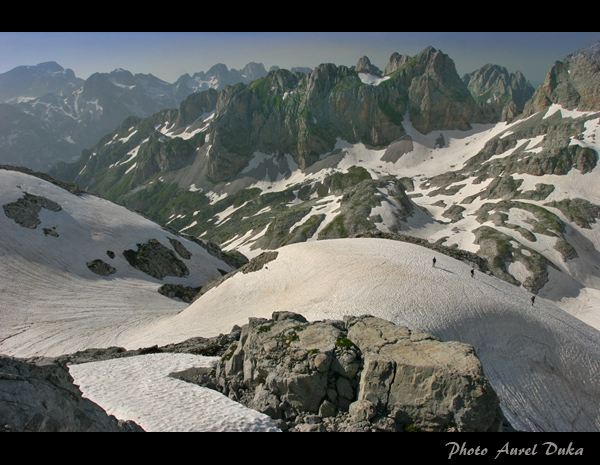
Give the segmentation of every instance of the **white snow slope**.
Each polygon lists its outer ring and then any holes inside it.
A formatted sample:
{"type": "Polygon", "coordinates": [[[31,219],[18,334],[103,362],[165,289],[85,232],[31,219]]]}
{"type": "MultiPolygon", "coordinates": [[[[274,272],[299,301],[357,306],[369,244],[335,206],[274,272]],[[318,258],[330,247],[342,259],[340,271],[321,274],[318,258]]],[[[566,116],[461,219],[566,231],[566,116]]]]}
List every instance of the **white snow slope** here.
{"type": "Polygon", "coordinates": [[[215,391],[192,384],[169,376],[171,372],[182,371],[190,367],[211,366],[217,359],[213,357],[208,357],[186,354],[152,354],[70,366],[70,372],[81,388],[85,396],[91,399],[117,418],[133,420],[148,432],[275,432],[279,431],[270,417],[248,408],[215,391]]]}
{"type": "MultiPolygon", "coordinates": [[[[55,355],[93,347],[122,346],[129,349],[178,342],[193,336],[211,336],[230,331],[234,324],[244,325],[250,317],[270,317],[273,311],[296,311],[311,320],[341,318],[345,315],[371,314],[447,340],[457,340],[474,345],[492,385],[500,397],[503,411],[516,429],[532,431],[599,431],[600,365],[600,332],[540,297],[532,307],[527,291],[478,272],[472,279],[469,265],[438,254],[436,267],[432,267],[432,251],[410,244],[379,239],[344,239],[293,244],[280,249],[278,257],[261,270],[250,274],[238,273],[188,306],[159,295],[156,290],[161,283],[132,268],[118,253],[152,237],[168,244],[169,233],[127,210],[91,196],[76,197],[55,186],[28,175],[0,170],[0,204],[17,201],[25,192],[49,198],[63,206],[59,213],[41,209],[39,227],[31,230],[21,227],[0,211],[0,352],[14,356],[55,355]],[[84,263],[92,259],[106,257],[106,250],[114,250],[117,273],[106,279],[90,272],[84,263]],[[40,228],[56,226],[59,237],[45,236],[40,228]]],[[[148,431],[274,431],[271,420],[197,386],[168,377],[169,372],[212,363],[208,358],[173,355],[145,356],[72,366],[72,374],[85,395],[119,418],[135,420],[148,431]]],[[[207,254],[193,271],[206,278],[223,264],[207,254]]],[[[200,257],[205,249],[182,240],[195,257],[200,257]]]]}
{"type": "MultiPolygon", "coordinates": [[[[493,178],[482,181],[474,175],[445,187],[456,188],[456,192],[437,192],[440,187],[428,181],[433,177],[454,172],[459,173],[466,163],[480,152],[491,139],[508,135],[525,120],[497,124],[475,125],[469,131],[453,130],[433,131],[425,136],[413,128],[406,114],[403,125],[412,142],[412,149],[394,161],[385,158],[387,149],[372,149],[360,143],[351,144],[339,138],[333,152],[321,156],[322,161],[334,154],[341,160],[328,168],[299,170],[289,154],[283,155],[292,173],[288,176],[278,175],[275,179],[264,173],[278,170],[281,154],[265,154],[257,151],[240,178],[248,171],[260,172],[264,178],[256,179],[251,176],[244,179],[248,187],[259,188],[265,193],[279,192],[307,181],[317,182],[336,172],[344,173],[354,166],[363,167],[375,180],[388,175],[411,178],[414,182],[414,189],[408,193],[417,207],[415,214],[402,224],[402,232],[434,242],[444,239],[444,244],[477,253],[479,249],[473,231],[482,226],[490,226],[511,238],[511,244],[525,254],[535,251],[546,257],[556,267],[549,270],[549,281],[538,294],[556,302],[560,307],[600,330],[600,223],[594,222],[589,229],[571,222],[559,209],[546,205],[551,202],[577,198],[585,199],[596,205],[600,204],[600,164],[592,171],[585,174],[574,168],[566,175],[547,175],[513,174],[514,181],[521,182],[520,191],[534,191],[537,184],[554,185],[554,191],[544,200],[519,200],[524,203],[542,206],[567,224],[566,238],[578,254],[578,258],[566,260],[556,248],[558,237],[533,231],[533,215],[517,207],[506,212],[508,224],[522,227],[533,234],[526,238],[517,229],[494,225],[494,221],[479,222],[478,213],[483,205],[503,202],[500,198],[476,197],[488,188],[493,178]],[[453,205],[465,208],[462,219],[452,223],[443,213],[453,205]],[[445,143],[442,148],[437,143],[441,135],[445,143]],[[474,195],[476,200],[464,201],[474,195]]],[[[600,152],[600,119],[594,117],[598,113],[564,109],[556,104],[544,111],[544,118],[560,116],[564,120],[586,118],[584,133],[571,138],[571,145],[580,145],[600,152]]],[[[332,195],[319,199],[319,203],[296,224],[302,224],[315,214],[325,214],[325,218],[309,241],[317,240],[318,235],[339,215],[342,196],[332,195]]],[[[226,250],[238,250],[251,259],[263,251],[255,243],[266,233],[267,227],[240,233],[221,246],[226,250]]],[[[395,225],[399,206],[385,189],[380,189],[380,205],[371,210],[371,217],[380,215],[383,221],[376,226],[383,232],[390,232],[390,225],[395,225]]],[[[544,137],[518,139],[517,146],[491,159],[509,157],[516,149],[533,153],[540,151],[544,137]]],[[[519,281],[524,282],[530,274],[520,262],[506,270],[519,281]]],[[[180,230],[185,232],[197,223],[191,213],[187,218],[188,224],[180,230]]],[[[219,214],[221,223],[226,221],[233,208],[219,214]]],[[[214,193],[213,203],[227,195],[214,193]]],[[[297,198],[289,206],[302,202],[297,198]]]]}
{"type": "Polygon", "coordinates": [[[57,186],[33,176],[14,171],[0,170],[0,352],[9,355],[23,357],[38,355],[54,356],[88,348],[119,344],[121,334],[142,324],[174,314],[186,308],[187,304],[161,295],[156,291],[163,283],[176,283],[197,287],[220,275],[218,269],[232,271],[230,266],[207,253],[200,245],[169,233],[154,223],[120,206],[91,195],[76,196],[57,186]],[[183,261],[191,272],[187,278],[166,277],[161,281],[131,267],[122,254],[127,249],[137,250],[137,244],[147,242],[151,237],[172,249],[168,238],[178,239],[192,255],[191,259],[183,261]],[[24,197],[25,192],[53,200],[63,208],[57,212],[42,208],[39,214],[40,224],[34,229],[22,227],[6,215],[1,207],[24,197]],[[99,258],[115,268],[117,272],[105,278],[91,272],[86,263],[99,258]],[[54,229],[58,237],[44,234],[43,228],[54,229]],[[107,255],[107,250],[115,253],[114,260],[107,255]]]}
{"type": "Polygon", "coordinates": [[[513,426],[520,430],[537,431],[600,431],[600,413],[598,401],[600,397],[600,332],[558,308],[550,301],[538,298],[532,307],[527,291],[478,272],[473,279],[468,264],[437,254],[437,264],[433,268],[431,251],[412,244],[379,239],[341,239],[293,244],[279,249],[279,256],[260,271],[248,274],[239,273],[205,294],[184,311],[135,335],[132,345],[163,344],[198,334],[213,335],[229,331],[233,325],[247,322],[247,317],[270,317],[273,311],[292,311],[300,313],[310,320],[339,319],[346,315],[371,314],[417,330],[429,332],[445,340],[456,340],[474,345],[487,376],[501,399],[503,411],[513,426]]]}

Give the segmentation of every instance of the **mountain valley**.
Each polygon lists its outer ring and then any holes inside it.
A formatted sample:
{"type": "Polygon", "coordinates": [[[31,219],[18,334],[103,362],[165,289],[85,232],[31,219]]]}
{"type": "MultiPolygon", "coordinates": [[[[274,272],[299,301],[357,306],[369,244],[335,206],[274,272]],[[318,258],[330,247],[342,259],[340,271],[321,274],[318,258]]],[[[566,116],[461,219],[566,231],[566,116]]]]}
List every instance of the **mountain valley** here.
{"type": "MultiPolygon", "coordinates": [[[[562,94],[560,88],[575,89],[577,58],[598,64],[598,46],[565,60],[574,68],[566,83],[556,82],[552,69],[547,82],[536,91],[519,75],[511,75],[497,66],[489,66],[460,80],[449,57],[430,47],[414,57],[393,54],[383,76],[376,76],[366,56],[352,69],[325,64],[306,75],[278,69],[253,82],[191,95],[178,109],[160,112],[147,119],[129,119],[71,164],[58,164],[50,171],[55,177],[74,182],[111,200],[147,213],[152,219],[175,230],[217,243],[226,250],[238,249],[248,257],[295,242],[345,237],[368,233],[389,233],[413,236],[475,253],[487,260],[489,273],[560,303],[576,312],[575,295],[590,297],[599,289],[597,261],[598,238],[596,229],[600,200],[596,185],[600,107],[593,100],[577,110],[572,104],[574,90],[562,94]]],[[[589,309],[581,310],[592,323],[595,318],[589,309]]]]}
{"type": "MultiPolygon", "coordinates": [[[[553,64],[544,83],[535,90],[522,74],[491,64],[460,78],[450,57],[430,46],[413,57],[394,52],[383,72],[363,57],[352,67],[323,64],[313,69],[270,69],[254,63],[239,71],[217,65],[207,73],[184,76],[172,86],[149,75],[134,75],[124,70],[94,75],[83,81],[53,62],[0,74],[0,238],[0,352],[8,356],[33,359],[108,349],[117,352],[179,343],[194,337],[219,337],[248,322],[271,318],[276,312],[300,314],[313,322],[371,315],[444,340],[471,344],[511,426],[520,431],[599,431],[600,301],[600,41],[553,64]]],[[[156,430],[181,430],[189,424],[161,425],[163,418],[143,420],[147,405],[123,406],[120,397],[142,399],[105,373],[119,372],[127,386],[127,364],[96,370],[94,363],[75,365],[71,371],[84,392],[121,419],[145,422],[156,430]]],[[[184,419],[210,429],[214,410],[195,405],[184,419]]],[[[215,361],[193,356],[177,361],[177,371],[196,370],[215,361]]],[[[160,354],[161,370],[171,374],[167,354],[160,354]]],[[[243,428],[243,419],[230,421],[223,428],[243,428]]],[[[168,400],[151,408],[168,410],[168,400]]]]}

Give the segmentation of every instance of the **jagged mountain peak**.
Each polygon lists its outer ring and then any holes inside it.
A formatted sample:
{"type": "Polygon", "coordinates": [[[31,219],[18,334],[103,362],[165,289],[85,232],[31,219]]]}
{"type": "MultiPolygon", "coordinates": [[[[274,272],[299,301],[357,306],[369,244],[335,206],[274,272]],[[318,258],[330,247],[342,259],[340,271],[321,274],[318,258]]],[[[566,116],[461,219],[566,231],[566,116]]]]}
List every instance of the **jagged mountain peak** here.
{"type": "Polygon", "coordinates": [[[412,56],[395,52],[391,55],[387,65],[384,71],[384,75],[390,75],[403,67],[410,62],[413,67],[417,64],[421,64],[421,67],[418,69],[417,74],[423,74],[423,65],[427,66],[430,62],[433,63],[438,62],[438,63],[446,57],[449,58],[447,55],[431,46],[428,46],[416,55],[412,56]]]}
{"type": "Polygon", "coordinates": [[[371,63],[370,59],[366,55],[360,58],[355,67],[355,71],[361,73],[359,72],[367,73],[379,76],[383,75],[382,74],[381,70],[371,63]]]}
{"type": "Polygon", "coordinates": [[[263,75],[267,72],[266,71],[263,64],[262,63],[250,62],[244,66],[241,71],[243,74],[249,77],[257,75],[263,75]]]}
{"type": "Polygon", "coordinates": [[[117,68],[108,74],[132,74],[131,72],[122,68],[117,68]]]}
{"type": "Polygon", "coordinates": [[[64,68],[55,61],[46,61],[48,62],[43,62],[36,65],[26,65],[18,66],[2,74],[20,74],[26,72],[31,74],[35,73],[38,74],[42,73],[49,74],[64,71],[64,68]]]}
{"type": "Polygon", "coordinates": [[[525,117],[547,108],[554,104],[560,105],[568,109],[591,110],[600,110],[600,41],[590,46],[575,52],[560,61],[556,61],[548,73],[544,82],[536,91],[534,95],[528,103],[524,111],[525,117]]]}
{"type": "Polygon", "coordinates": [[[586,58],[594,61],[598,64],[600,64],[600,40],[588,46],[573,53],[570,57],[575,58],[582,56],[586,58]]]}
{"type": "Polygon", "coordinates": [[[64,68],[54,61],[46,61],[48,62],[43,62],[31,67],[28,68],[33,69],[35,69],[41,72],[49,73],[60,72],[64,70],[64,68]]]}
{"type": "Polygon", "coordinates": [[[66,86],[83,82],[83,80],[77,78],[71,69],[65,69],[57,63],[53,61],[49,61],[32,66],[19,66],[4,73],[0,74],[0,102],[9,102],[11,103],[21,97],[36,98],[48,93],[57,92],[66,86]]]}
{"type": "Polygon", "coordinates": [[[527,101],[531,98],[535,91],[531,84],[520,71],[511,74],[505,67],[494,64],[487,64],[480,68],[463,76],[463,80],[473,96],[483,110],[491,113],[491,117],[501,121],[507,121],[511,120],[522,112],[527,101]]]}
{"type": "Polygon", "coordinates": [[[218,77],[222,76],[225,74],[229,73],[229,70],[227,66],[223,63],[217,63],[210,68],[205,73],[203,72],[194,73],[193,77],[199,76],[206,75],[218,77]]]}
{"type": "Polygon", "coordinates": [[[447,73],[453,76],[458,76],[454,61],[450,58],[451,57],[440,50],[430,46],[414,57],[419,61],[423,62],[427,64],[427,71],[438,73],[447,73]]]}

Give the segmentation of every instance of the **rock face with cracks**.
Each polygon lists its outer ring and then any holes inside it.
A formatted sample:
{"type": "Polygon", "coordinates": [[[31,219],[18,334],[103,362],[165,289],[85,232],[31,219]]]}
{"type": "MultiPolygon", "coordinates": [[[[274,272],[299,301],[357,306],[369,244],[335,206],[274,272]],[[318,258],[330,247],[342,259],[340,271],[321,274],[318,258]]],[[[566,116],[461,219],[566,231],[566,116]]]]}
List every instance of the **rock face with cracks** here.
{"type": "Polygon", "coordinates": [[[303,316],[288,312],[274,312],[272,319],[252,318],[242,329],[239,344],[233,344],[217,365],[212,379],[205,383],[233,398],[276,419],[283,430],[298,431],[403,431],[408,428],[424,431],[501,431],[503,419],[499,409],[499,400],[484,374],[481,364],[471,345],[455,342],[443,342],[431,335],[412,332],[407,328],[373,316],[349,317],[343,321],[335,320],[308,322],[303,316]]]}
{"type": "Polygon", "coordinates": [[[66,366],[59,362],[46,359],[28,361],[0,355],[0,432],[143,432],[142,428],[132,421],[122,421],[106,413],[101,407],[84,397],[73,381],[66,366]]]}

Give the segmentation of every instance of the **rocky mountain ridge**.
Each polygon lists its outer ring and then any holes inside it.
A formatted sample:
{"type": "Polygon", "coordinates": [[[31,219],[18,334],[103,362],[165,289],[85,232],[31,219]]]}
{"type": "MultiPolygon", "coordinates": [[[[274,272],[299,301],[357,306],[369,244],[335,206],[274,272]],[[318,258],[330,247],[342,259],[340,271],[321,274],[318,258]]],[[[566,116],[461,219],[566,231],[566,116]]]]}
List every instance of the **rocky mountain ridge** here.
{"type": "MultiPolygon", "coordinates": [[[[228,69],[224,64],[217,64],[207,71],[184,75],[171,85],[151,75],[133,74],[126,70],[118,69],[110,73],[95,73],[86,80],[76,78],[72,70],[64,68],[53,62],[32,66],[21,66],[0,75],[0,93],[3,103],[10,104],[10,109],[1,104],[4,124],[0,129],[3,156],[0,162],[25,166],[40,171],[47,171],[56,161],[72,161],[85,149],[90,147],[105,134],[112,131],[126,118],[133,115],[144,118],[162,109],[174,109],[190,94],[212,89],[220,90],[241,83],[247,84],[266,76],[267,72],[262,64],[250,63],[240,70],[228,69]]],[[[381,76],[381,71],[372,66],[366,56],[351,70],[360,72],[370,71],[381,76]]],[[[398,58],[394,54],[386,68],[386,75],[390,74],[401,60],[412,57],[398,58]]],[[[289,72],[307,75],[312,71],[307,68],[292,68],[289,72]]],[[[274,66],[271,71],[280,70],[274,66]]]]}
{"type": "Polygon", "coordinates": [[[24,166],[39,171],[48,171],[57,161],[70,161],[77,158],[83,150],[90,147],[106,134],[112,131],[128,117],[133,116],[144,118],[162,110],[176,108],[190,94],[211,89],[219,89],[241,82],[248,83],[267,74],[262,64],[250,63],[240,70],[229,69],[223,64],[214,65],[209,71],[182,76],[174,83],[170,84],[150,74],[134,74],[121,68],[108,73],[95,73],[85,80],[76,77],[72,70],[63,68],[54,61],[33,66],[20,66],[0,75],[0,163],[24,166]]]}
{"type": "Polygon", "coordinates": [[[600,42],[596,42],[585,49],[579,50],[568,56],[564,60],[555,62],[542,85],[537,89],[532,99],[528,102],[523,115],[528,116],[552,104],[557,104],[571,110],[576,108],[583,111],[598,111],[600,107],[600,42]]]}
{"type": "MultiPolygon", "coordinates": [[[[269,75],[250,84],[230,87],[218,94],[210,94],[210,104],[195,105],[199,99],[192,95],[194,102],[183,102],[177,114],[172,112],[156,114],[144,124],[144,134],[152,134],[151,124],[164,135],[175,136],[189,140],[184,154],[188,165],[192,163],[191,152],[202,148],[209,133],[211,139],[206,176],[214,183],[231,180],[247,165],[256,152],[290,154],[294,163],[303,171],[325,155],[334,151],[338,138],[353,144],[359,142],[374,147],[385,147],[407,135],[402,123],[405,117],[423,134],[433,130],[468,129],[471,124],[497,121],[490,115],[486,116],[457,75],[452,59],[430,46],[415,57],[404,57],[404,66],[397,66],[403,60],[393,55],[386,69],[390,73],[375,85],[366,85],[362,80],[372,76],[356,70],[372,69],[368,58],[364,57],[351,69],[330,64],[321,65],[307,76],[285,70],[272,71],[269,75]],[[186,120],[195,119],[193,126],[180,118],[185,114],[191,114],[186,120]]],[[[63,178],[76,177],[82,184],[93,185],[97,182],[88,178],[96,171],[86,164],[92,154],[107,144],[107,138],[86,152],[77,163],[67,167],[63,164],[54,168],[53,173],[63,178]]],[[[137,123],[128,119],[111,136],[118,139],[118,135],[132,130],[137,123]]],[[[160,167],[151,171],[144,169],[146,179],[158,172],[172,171],[173,167],[160,167]]],[[[137,175],[129,187],[134,189],[140,181],[137,175]]]]}
{"type": "Polygon", "coordinates": [[[594,95],[596,70],[593,66],[597,45],[564,59],[572,70],[557,81],[551,69],[548,82],[557,82],[552,100],[541,103],[541,89],[525,103],[532,90],[520,73],[512,74],[493,64],[460,79],[449,56],[430,47],[414,57],[393,54],[383,74],[363,56],[354,68],[323,64],[307,75],[277,69],[255,82],[192,95],[176,110],[165,111],[143,120],[130,118],[72,165],[56,165],[53,175],[79,183],[117,202],[146,212],[155,220],[190,235],[203,237],[230,249],[241,247],[247,256],[299,241],[344,237],[368,233],[401,233],[473,252],[487,260],[489,272],[538,294],[552,278],[569,276],[570,288],[596,287],[595,256],[585,252],[596,243],[594,227],[600,200],[588,187],[598,163],[597,105],[586,111],[571,111],[574,93],[561,91],[588,85],[583,95],[594,95]]]}
{"type": "Polygon", "coordinates": [[[55,62],[45,62],[34,66],[19,66],[7,72],[0,74],[0,101],[3,103],[15,103],[20,100],[37,98],[48,93],[53,93],[62,91],[66,87],[70,87],[76,88],[83,84],[83,80],[76,77],[72,69],[65,69],[55,62]]]}

